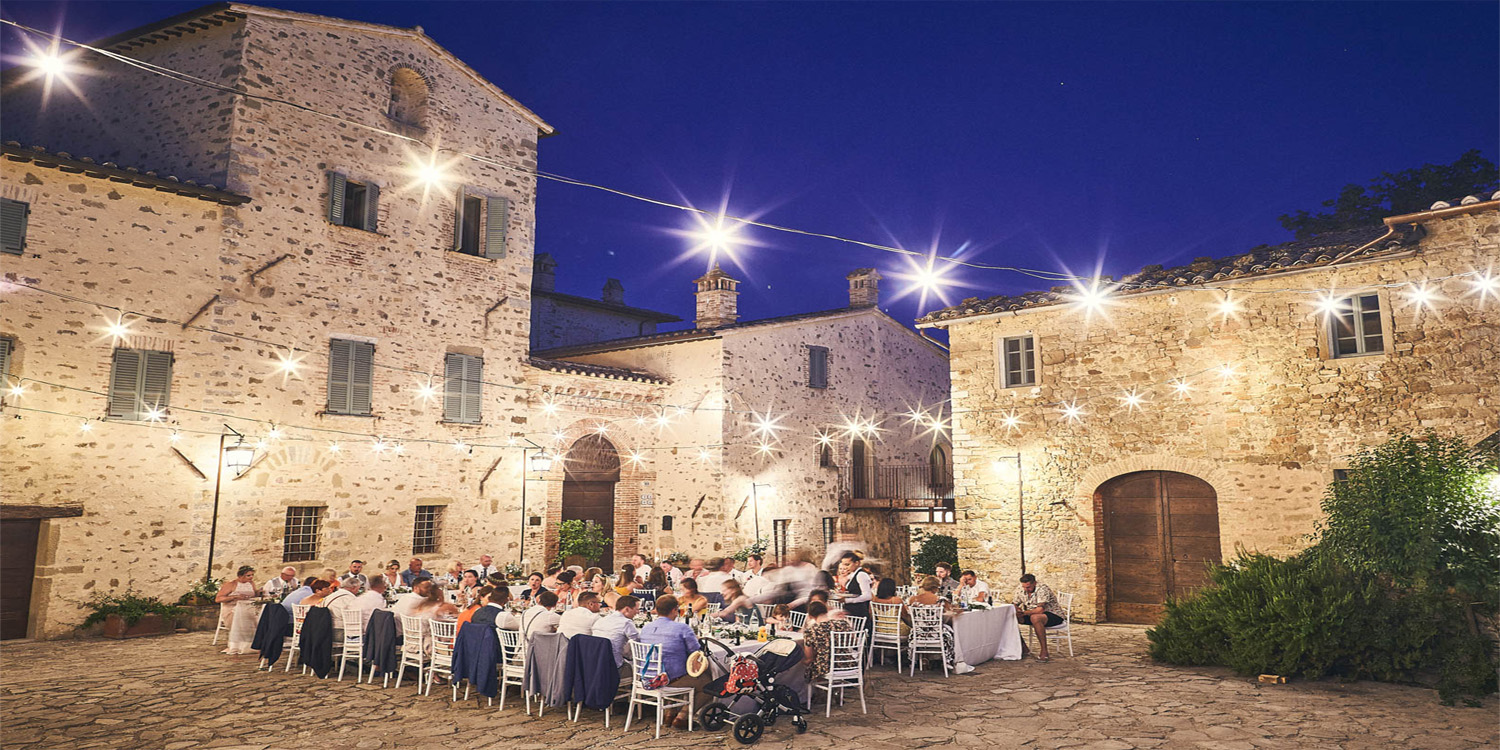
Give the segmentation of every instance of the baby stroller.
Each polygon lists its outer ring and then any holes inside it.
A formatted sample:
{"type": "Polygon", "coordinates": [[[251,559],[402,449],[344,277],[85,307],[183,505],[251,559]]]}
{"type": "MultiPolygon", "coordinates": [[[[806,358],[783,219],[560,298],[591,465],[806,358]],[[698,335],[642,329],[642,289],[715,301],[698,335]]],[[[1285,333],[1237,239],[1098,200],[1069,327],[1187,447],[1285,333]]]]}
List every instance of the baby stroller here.
{"type": "Polygon", "coordinates": [[[707,656],[715,677],[704,689],[716,699],[701,711],[700,719],[707,731],[716,731],[732,723],[732,735],[741,744],[754,744],[761,738],[766,726],[774,725],[779,715],[789,716],[798,735],[807,731],[806,709],[796,691],[777,681],[777,676],[801,663],[804,651],[798,641],[776,637],[752,654],[736,654],[727,646],[711,639],[704,639],[702,653],[707,656]],[[744,705],[748,702],[751,710],[741,714],[733,713],[732,708],[744,705]],[[724,657],[713,657],[710,644],[716,645],[724,653],[724,657]]]}

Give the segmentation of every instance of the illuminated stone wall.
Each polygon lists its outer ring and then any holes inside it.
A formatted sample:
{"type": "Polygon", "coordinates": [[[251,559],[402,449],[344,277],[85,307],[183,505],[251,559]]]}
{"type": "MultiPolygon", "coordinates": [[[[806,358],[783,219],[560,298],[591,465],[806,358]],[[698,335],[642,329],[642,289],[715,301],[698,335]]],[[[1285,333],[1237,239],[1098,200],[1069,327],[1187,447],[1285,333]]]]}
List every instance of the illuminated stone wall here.
{"type": "Polygon", "coordinates": [[[1447,281],[1433,310],[1416,305],[1398,288],[1378,289],[1389,333],[1385,355],[1329,360],[1320,317],[1308,295],[1249,291],[1373,287],[1500,267],[1500,219],[1494,208],[1426,223],[1427,234],[1414,254],[1328,270],[1315,269],[1233,281],[1242,311],[1227,320],[1216,312],[1219,296],[1182,290],[1123,297],[1090,321],[1076,308],[1046,308],[950,325],[961,559],[1009,594],[1021,570],[1014,454],[1021,454],[1027,568],[1059,591],[1074,592],[1078,616],[1091,621],[1104,613],[1103,538],[1095,492],[1107,479],[1138,470],[1169,470],[1195,475],[1212,485],[1218,496],[1222,556],[1232,557],[1237,547],[1279,554],[1301,549],[1320,515],[1319,500],[1334,471],[1360,446],[1379,443],[1396,432],[1429,430],[1476,441],[1500,428],[1500,300],[1477,296],[1469,279],[1447,281]],[[997,371],[999,339],[1025,333],[1036,337],[1040,379],[1036,388],[1001,388],[997,371]],[[1235,377],[1194,377],[1188,398],[1176,398],[1161,382],[1228,363],[1235,364],[1235,377]],[[1084,413],[1079,421],[1068,421],[1057,406],[1035,406],[1078,399],[1084,413]],[[1148,395],[1140,410],[1130,410],[1119,399],[1131,388],[1148,395]],[[1003,420],[1012,409],[1022,422],[1014,431],[1003,420]]]}

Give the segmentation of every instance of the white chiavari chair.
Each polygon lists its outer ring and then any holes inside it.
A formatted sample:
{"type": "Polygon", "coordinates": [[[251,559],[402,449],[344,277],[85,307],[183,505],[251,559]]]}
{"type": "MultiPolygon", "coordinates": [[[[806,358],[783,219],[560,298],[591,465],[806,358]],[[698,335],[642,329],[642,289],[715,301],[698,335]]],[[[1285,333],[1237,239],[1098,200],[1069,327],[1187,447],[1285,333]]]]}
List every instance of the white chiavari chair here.
{"type": "Polygon", "coordinates": [[[290,645],[287,650],[285,672],[289,672],[292,665],[300,648],[300,643],[302,628],[307,612],[311,609],[311,605],[304,605],[298,604],[292,606],[293,632],[290,645]]]}
{"type": "Polygon", "coordinates": [[[874,624],[868,661],[866,665],[873,665],[875,651],[891,651],[895,653],[897,661],[896,669],[900,673],[904,638],[902,628],[901,614],[904,604],[886,604],[871,602],[871,611],[874,624]]]}
{"type": "Polygon", "coordinates": [[[835,630],[829,632],[830,646],[828,655],[829,667],[827,674],[809,686],[809,704],[811,704],[814,689],[827,691],[825,716],[831,716],[832,699],[834,690],[838,690],[842,707],[845,690],[850,687],[858,688],[862,713],[867,713],[863,689],[864,679],[864,649],[867,633],[863,630],[845,631],[835,630]]]}
{"type": "Polygon", "coordinates": [[[662,671],[660,646],[631,641],[633,671],[630,701],[624,731],[628,732],[632,720],[645,705],[656,708],[656,739],[660,738],[664,710],[670,708],[685,708],[688,713],[688,730],[692,731],[695,687],[669,687],[651,688],[646,685],[662,671]]]}
{"type": "Polygon", "coordinates": [[[908,643],[911,666],[910,674],[914,675],[920,655],[938,656],[942,661],[944,676],[948,676],[948,664],[951,658],[943,630],[942,605],[913,605],[908,608],[912,622],[908,643]]]}

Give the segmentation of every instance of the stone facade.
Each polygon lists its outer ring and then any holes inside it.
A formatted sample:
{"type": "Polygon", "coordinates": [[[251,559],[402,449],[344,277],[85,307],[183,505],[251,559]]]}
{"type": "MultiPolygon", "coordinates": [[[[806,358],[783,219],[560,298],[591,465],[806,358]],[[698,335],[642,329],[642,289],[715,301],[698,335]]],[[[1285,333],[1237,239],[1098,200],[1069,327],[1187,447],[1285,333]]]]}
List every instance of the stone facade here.
{"type": "Polygon", "coordinates": [[[1091,316],[1078,304],[1025,305],[981,315],[952,309],[929,320],[950,330],[958,523],[962,560],[1008,593],[1022,569],[1020,515],[1024,517],[1025,567],[1058,590],[1076,594],[1075,611],[1082,620],[1102,619],[1107,609],[1105,521],[1099,487],[1112,478],[1138,471],[1175,471],[1205,480],[1217,495],[1220,556],[1228,560],[1239,548],[1283,555],[1303,547],[1320,516],[1320,496],[1347,455],[1398,432],[1430,429],[1476,441],[1500,427],[1500,298],[1479,294],[1473,277],[1452,279],[1430,288],[1440,298],[1429,308],[1412,300],[1410,283],[1495,268],[1500,260],[1500,218],[1494,202],[1471,201],[1463,207],[1392,219],[1391,227],[1419,225],[1426,236],[1395,251],[1331,266],[1329,257],[1315,259],[1312,266],[1222,281],[1186,278],[1187,285],[1125,294],[1091,316]],[[1378,295],[1385,353],[1343,358],[1330,357],[1329,324],[1308,295],[1289,288],[1378,295]],[[1013,336],[1034,336],[1038,378],[1035,386],[1006,388],[1000,370],[1000,345],[1013,336]],[[1219,306],[1224,294],[1198,290],[1227,286],[1238,311],[1225,315],[1219,306]],[[1184,377],[1192,390],[1179,395],[1171,381],[1184,377]],[[1143,398],[1137,408],[1124,400],[1132,391],[1143,398]],[[1075,420],[1063,411],[1069,403],[1082,410],[1075,420]],[[1215,370],[1228,363],[1228,377],[1215,370]]]}
{"type": "Polygon", "coordinates": [[[532,285],[531,330],[531,346],[534,351],[656,333],[658,324],[680,322],[680,318],[674,315],[626,305],[623,285],[618,279],[607,279],[599,300],[557,292],[555,288],[556,262],[548,253],[536,255],[532,285]]]}
{"type": "Polygon", "coordinates": [[[417,31],[237,5],[207,8],[198,23],[116,41],[129,55],[241,88],[498,159],[499,165],[456,162],[441,189],[414,187],[410,170],[424,158],[402,139],[276,104],[226,96],[98,59],[86,61],[100,73],[78,79],[83,99],[108,118],[99,122],[61,89],[42,107],[23,89],[6,91],[6,138],[218,186],[250,201],[234,207],[7,158],[0,166],[4,196],[31,204],[26,254],[0,256],[0,272],[11,281],[131,311],[129,333],[119,345],[173,352],[170,410],[160,425],[102,419],[116,342],[101,332],[115,312],[24,288],[7,290],[0,311],[0,334],[15,340],[12,374],[36,380],[8,404],[73,416],[8,410],[0,466],[7,507],[82,504],[82,517],[44,521],[30,629],[37,636],[59,635],[82,616],[73,605],[94,592],[130,588],[171,599],[206,572],[211,527],[217,527],[212,576],[252,563],[268,578],[281,561],[286,507],[322,508],[316,558],[295,563],[306,572],[410,553],[417,506],[444,506],[435,568],[447,559],[519,550],[520,451],[503,438],[527,431],[526,379],[537,137],[551,128],[417,31]],[[325,410],[329,343],[334,337],[374,343],[373,416],[337,416],[325,410]],[[419,394],[449,353],[472,354],[484,361],[483,419],[474,424],[444,422],[441,402],[419,394]],[[457,186],[510,202],[503,258],[453,253],[457,186]],[[376,231],[332,225],[326,209],[330,169],[381,188],[376,231]],[[265,444],[249,472],[214,485],[223,424],[265,444]],[[387,113],[397,66],[418,72],[430,95],[418,122],[396,122],[387,113]],[[405,450],[374,453],[373,434],[405,450]],[[286,356],[300,363],[293,376],[276,371],[286,356]],[[456,451],[454,441],[494,445],[456,451]],[[187,320],[232,336],[179,325],[187,320]],[[89,432],[80,432],[80,417],[96,420],[89,432]]]}

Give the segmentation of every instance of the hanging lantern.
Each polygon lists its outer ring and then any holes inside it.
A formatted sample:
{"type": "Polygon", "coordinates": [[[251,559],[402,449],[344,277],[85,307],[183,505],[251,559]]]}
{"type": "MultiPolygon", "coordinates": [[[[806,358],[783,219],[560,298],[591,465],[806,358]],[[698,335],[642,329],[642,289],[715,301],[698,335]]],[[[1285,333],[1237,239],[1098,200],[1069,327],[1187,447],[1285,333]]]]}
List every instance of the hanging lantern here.
{"type": "Polygon", "coordinates": [[[251,444],[245,443],[241,437],[235,444],[224,449],[224,457],[225,467],[236,477],[243,475],[252,466],[256,448],[251,444]]]}
{"type": "Polygon", "coordinates": [[[543,450],[529,456],[529,469],[535,473],[545,473],[551,470],[554,459],[547,451],[543,450]]]}

